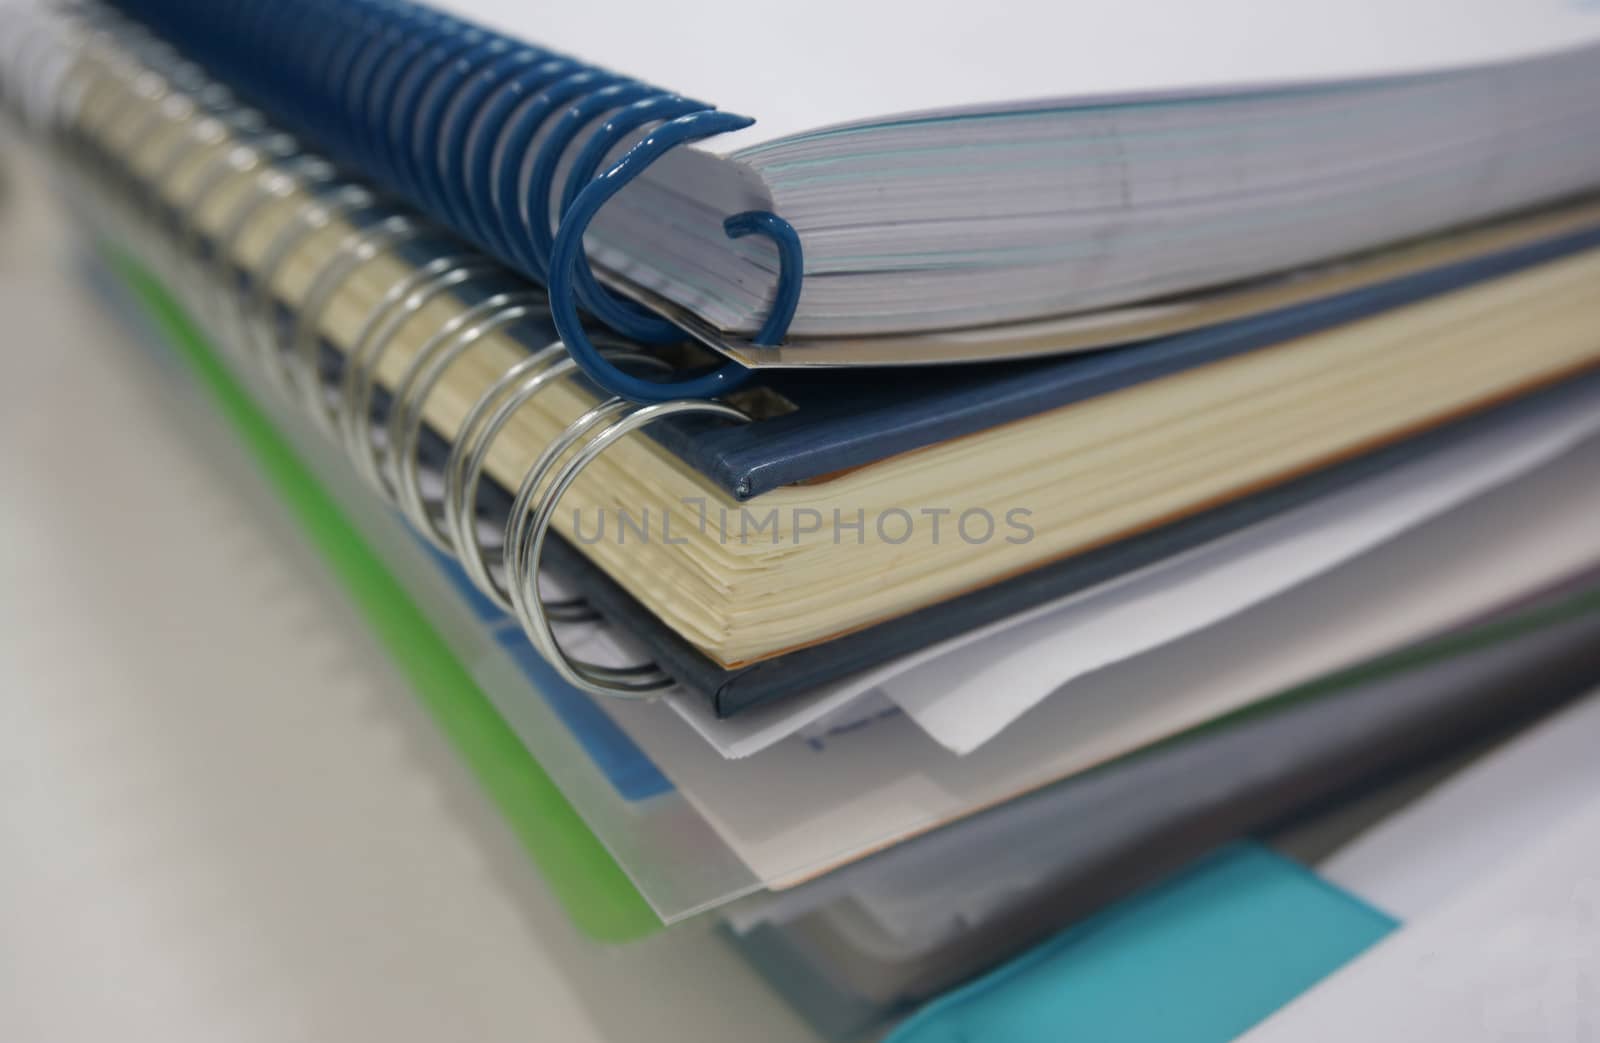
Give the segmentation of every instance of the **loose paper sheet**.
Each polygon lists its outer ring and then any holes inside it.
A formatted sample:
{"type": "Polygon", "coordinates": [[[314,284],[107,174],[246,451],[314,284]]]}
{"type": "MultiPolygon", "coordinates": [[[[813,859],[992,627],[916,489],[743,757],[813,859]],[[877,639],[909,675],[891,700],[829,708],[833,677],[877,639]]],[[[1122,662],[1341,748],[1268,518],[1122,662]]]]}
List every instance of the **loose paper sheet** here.
{"type": "Polygon", "coordinates": [[[736,762],[723,758],[664,704],[604,704],[762,881],[782,888],[902,839],[1220,716],[1293,685],[1438,632],[1600,561],[1600,453],[1591,445],[1570,453],[1538,472],[1405,535],[1329,575],[1160,649],[1082,677],[1029,713],[1025,722],[968,757],[953,757],[904,715],[887,715],[826,741],[785,740],[756,757],[736,762]]]}

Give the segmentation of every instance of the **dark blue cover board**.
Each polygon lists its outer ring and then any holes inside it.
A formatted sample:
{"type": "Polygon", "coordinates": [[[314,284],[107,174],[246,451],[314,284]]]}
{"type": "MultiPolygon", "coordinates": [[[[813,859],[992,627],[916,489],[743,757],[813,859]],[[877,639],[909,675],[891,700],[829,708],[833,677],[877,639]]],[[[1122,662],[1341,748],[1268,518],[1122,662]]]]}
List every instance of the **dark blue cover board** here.
{"type": "Polygon", "coordinates": [[[707,696],[721,717],[776,698],[802,693],[989,622],[1077,592],[1219,538],[1468,437],[1484,425],[1540,409],[1571,394],[1584,393],[1600,383],[1600,372],[1593,372],[1517,400],[1160,527],[1027,572],[828,641],[731,669],[712,661],[654,616],[567,542],[553,539],[546,547],[545,564],[583,592],[597,610],[644,644],[662,667],[687,688],[707,696]]]}
{"type": "Polygon", "coordinates": [[[690,418],[657,425],[656,439],[739,499],[868,464],[1276,344],[1600,245],[1600,229],[1592,229],[1409,276],[1398,280],[1255,317],[1133,345],[1042,361],[990,365],[879,369],[768,371],[763,383],[797,405],[795,412],[745,425],[729,425],[690,418]]]}

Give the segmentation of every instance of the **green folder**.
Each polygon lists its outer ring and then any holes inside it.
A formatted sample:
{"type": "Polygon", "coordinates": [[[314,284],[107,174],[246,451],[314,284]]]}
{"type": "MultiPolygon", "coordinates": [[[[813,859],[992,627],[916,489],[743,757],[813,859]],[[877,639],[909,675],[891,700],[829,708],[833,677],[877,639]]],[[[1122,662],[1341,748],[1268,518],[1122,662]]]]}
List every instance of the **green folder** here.
{"type": "Polygon", "coordinates": [[[156,277],[129,256],[108,249],[107,258],[141,308],[206,391],[360,609],[435,721],[470,766],[578,928],[596,941],[619,942],[640,938],[661,927],[661,921],[494,707],[433,626],[308,468],[235,379],[209,342],[156,277]]]}

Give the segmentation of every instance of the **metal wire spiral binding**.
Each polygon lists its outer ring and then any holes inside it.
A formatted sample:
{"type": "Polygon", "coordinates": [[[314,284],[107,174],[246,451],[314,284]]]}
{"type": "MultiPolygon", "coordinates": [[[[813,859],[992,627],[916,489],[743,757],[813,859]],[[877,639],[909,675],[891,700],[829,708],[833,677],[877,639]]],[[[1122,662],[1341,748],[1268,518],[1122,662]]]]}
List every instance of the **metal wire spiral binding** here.
{"type": "Polygon", "coordinates": [[[432,230],[406,214],[390,213],[370,225],[348,233],[326,262],[313,277],[300,306],[294,317],[287,357],[299,370],[303,405],[326,435],[334,436],[337,426],[337,411],[321,373],[321,328],[324,318],[338,291],[362,268],[403,243],[417,241],[432,230]]]}
{"type": "Polygon", "coordinates": [[[174,269],[181,267],[186,246],[184,232],[188,222],[187,215],[194,212],[181,201],[175,205],[168,202],[164,195],[178,180],[178,173],[197,165],[207,173],[213,161],[225,158],[237,137],[261,132],[254,122],[245,118],[248,114],[219,118],[206,108],[167,103],[162,108],[171,110],[176,128],[164,154],[160,156],[154,174],[144,186],[131,185],[129,204],[146,223],[155,242],[168,242],[167,263],[174,269]]]}
{"type": "MultiPolygon", "coordinates": [[[[186,94],[171,90],[165,80],[148,73],[138,77],[133,86],[137,93],[128,95],[129,118],[122,119],[124,109],[114,110],[110,122],[113,135],[110,151],[125,149],[137,142],[149,141],[161,124],[171,122],[170,117],[177,110],[185,116],[199,108],[186,94]]],[[[166,160],[157,164],[155,175],[151,180],[148,198],[154,199],[161,186],[170,180],[174,168],[170,152],[166,160]]],[[[224,140],[226,130],[212,120],[202,124],[210,129],[212,144],[224,140]]]]}
{"type": "Polygon", "coordinates": [[[61,99],[48,93],[57,80],[48,70],[60,62],[62,50],[54,45],[58,43],[59,26],[32,9],[22,7],[9,9],[6,18],[0,20],[0,109],[10,113],[19,126],[37,130],[47,129],[49,117],[61,99]]]}
{"type": "MultiPolygon", "coordinates": [[[[136,201],[139,194],[133,172],[110,160],[118,137],[126,135],[130,113],[138,114],[140,99],[159,95],[159,80],[153,78],[141,54],[147,54],[154,60],[177,62],[169,50],[164,52],[148,34],[130,32],[125,43],[118,40],[113,17],[100,18],[78,47],[80,55],[92,55],[94,60],[73,66],[63,89],[72,93],[73,134],[64,135],[62,143],[78,161],[79,177],[96,186],[104,197],[118,204],[108,207],[108,218],[119,222],[133,234],[149,234],[149,229],[138,229],[144,213],[136,201]]],[[[154,114],[160,111],[154,103],[147,108],[154,114]]]]}
{"type": "Polygon", "coordinates": [[[306,240],[320,233],[339,218],[357,218],[382,206],[381,200],[365,186],[348,181],[315,186],[312,204],[299,209],[277,233],[254,274],[254,284],[246,316],[247,345],[254,351],[258,365],[269,377],[291,394],[300,392],[295,383],[296,375],[285,362],[286,353],[280,340],[275,291],[280,273],[306,240]]]}
{"type": "MultiPolygon", "coordinates": [[[[298,153],[298,146],[291,136],[273,132],[264,132],[254,135],[244,135],[209,159],[195,178],[190,191],[173,206],[180,234],[176,242],[178,253],[184,260],[204,254],[205,244],[198,224],[189,218],[200,213],[208,207],[214,194],[236,177],[270,163],[289,159],[298,153]]],[[[150,223],[156,225],[167,208],[161,198],[162,186],[167,183],[171,172],[188,160],[182,149],[185,136],[181,133],[143,191],[150,223]]],[[[174,114],[177,120],[185,119],[182,114],[174,114]]]]}
{"type": "MultiPolygon", "coordinates": [[[[504,548],[486,548],[478,533],[477,493],[490,445],[511,415],[550,382],[573,372],[576,368],[558,340],[527,356],[509,368],[469,410],[452,444],[444,472],[445,529],[451,547],[473,583],[498,606],[507,612],[516,612],[507,586],[496,580],[491,555],[504,548]]],[[[542,600],[545,613],[557,621],[574,622],[595,618],[583,599],[542,600]]]]}
{"type": "Polygon", "coordinates": [[[665,417],[690,413],[714,416],[743,423],[749,419],[737,409],[719,402],[684,400],[639,406],[614,398],[585,414],[550,446],[520,486],[507,530],[506,551],[511,593],[525,631],[538,650],[569,683],[593,694],[627,698],[647,698],[674,685],[672,678],[657,667],[616,667],[575,659],[564,651],[538,598],[538,568],[558,504],[583,469],[620,438],[665,417]],[[570,457],[546,484],[546,477],[570,451],[570,457]]]}
{"type": "Polygon", "coordinates": [[[509,592],[519,620],[538,651],[568,680],[586,690],[633,698],[670,688],[671,682],[653,663],[622,668],[568,659],[559,644],[541,607],[537,574],[525,564],[528,553],[523,537],[542,492],[546,475],[598,425],[627,412],[631,404],[619,398],[612,398],[596,405],[576,420],[546,447],[520,483],[508,518],[504,546],[509,592]]]}
{"type": "MultiPolygon", "coordinates": [[[[584,601],[547,599],[540,591],[539,565],[558,503],[583,469],[616,441],[666,416],[695,413],[743,422],[744,414],[724,404],[694,400],[645,405],[613,397],[594,406],[546,446],[517,486],[502,542],[485,537],[477,503],[492,447],[516,414],[545,390],[585,369],[564,337],[535,348],[497,376],[468,408],[447,451],[441,496],[426,492],[421,470],[428,403],[449,370],[476,346],[554,314],[551,298],[525,289],[489,258],[450,245],[442,230],[403,211],[309,152],[153,36],[124,33],[125,23],[103,9],[87,8],[78,17],[74,88],[94,102],[65,118],[58,140],[135,240],[145,243],[181,295],[264,395],[276,395],[314,416],[374,488],[426,538],[457,557],[473,583],[519,619],[530,640],[566,680],[591,693],[643,698],[671,686],[671,678],[653,664],[617,667],[574,659],[562,650],[554,625],[595,618],[584,601]],[[433,244],[440,252],[393,283],[360,316],[336,380],[322,366],[324,322],[361,270],[405,244],[433,244]],[[291,268],[299,297],[287,322],[278,295],[291,268]],[[411,350],[397,382],[386,360],[403,335],[411,350]],[[446,300],[450,317],[414,329],[412,320],[446,300]],[[247,273],[234,267],[247,237],[258,245],[247,273]],[[390,394],[385,415],[379,388],[390,394]]],[[[612,77],[607,85],[569,60],[505,46],[462,30],[426,56],[397,57],[396,41],[357,49],[347,75],[366,84],[344,118],[363,123],[361,147],[391,165],[395,179],[456,214],[481,219],[487,169],[461,178],[445,157],[390,149],[381,130],[395,119],[412,119],[460,145],[463,168],[492,141],[479,120],[485,112],[509,110],[525,129],[544,126],[529,114],[567,92],[585,103],[568,109],[522,172],[529,223],[549,222],[549,167],[579,148],[561,200],[582,213],[597,165],[638,130],[695,104],[612,77]],[[605,125],[578,144],[585,123],[611,113],[605,125]]],[[[642,370],[673,370],[660,354],[607,338],[592,341],[580,322],[584,345],[608,368],[637,381],[642,370]]],[[[708,125],[689,119],[652,132],[641,146],[703,131],[708,125]]],[[[567,224],[546,223],[551,263],[561,265],[567,224]]],[[[362,10],[375,19],[394,4],[373,0],[362,10]]],[[[633,148],[635,171],[660,154],[633,148]]],[[[327,59],[349,52],[331,44],[320,52],[327,59]]]]}
{"type": "MultiPolygon", "coordinates": [[[[80,62],[69,73],[62,89],[73,99],[68,104],[73,115],[60,142],[66,152],[74,157],[81,174],[107,183],[117,168],[105,161],[106,155],[101,149],[99,121],[95,120],[93,102],[98,94],[110,93],[109,109],[112,117],[136,101],[130,87],[124,91],[112,91],[107,82],[115,75],[131,81],[139,66],[129,54],[112,45],[109,34],[103,31],[89,35],[80,45],[81,52],[96,54],[99,62],[80,62]]],[[[115,191],[116,186],[106,185],[108,191],[115,191]]]]}
{"type": "MultiPolygon", "coordinates": [[[[125,197],[125,213],[131,220],[144,222],[149,233],[180,229],[185,206],[169,207],[161,194],[176,172],[199,148],[223,145],[231,134],[264,133],[266,123],[259,113],[231,104],[226,91],[206,80],[198,67],[181,59],[171,47],[101,9],[87,11],[86,20],[95,29],[91,43],[108,62],[100,70],[122,78],[126,90],[113,96],[109,111],[100,121],[110,127],[111,144],[98,143],[102,157],[167,136],[166,149],[156,160],[152,174],[141,184],[133,171],[108,162],[98,164],[97,169],[121,176],[119,185],[125,197]],[[118,48],[126,48],[132,60],[123,57],[118,48]]],[[[181,238],[169,239],[168,266],[176,264],[185,248],[181,238]]]]}
{"type": "Polygon", "coordinates": [[[200,276],[206,248],[198,217],[216,191],[243,168],[250,169],[246,158],[251,152],[249,144],[232,144],[235,137],[252,137],[256,135],[224,135],[208,157],[204,158],[188,192],[171,203],[164,197],[176,171],[195,161],[195,154],[203,149],[203,136],[195,131],[201,118],[199,106],[174,104],[165,106],[177,128],[157,163],[156,173],[145,186],[133,185],[133,206],[140,212],[156,242],[163,242],[159,232],[163,227],[169,231],[168,273],[192,307],[205,307],[200,276]]]}
{"type": "Polygon", "coordinates": [[[359,333],[347,353],[339,397],[340,429],[344,446],[357,469],[382,495],[392,499],[397,493],[386,458],[390,449],[386,428],[380,428],[374,421],[378,374],[383,358],[401,328],[432,301],[456,292],[474,281],[499,277],[499,269],[486,259],[469,253],[436,258],[391,289],[363,322],[359,333]]]}
{"type": "Polygon", "coordinates": [[[170,231],[170,273],[192,305],[209,315],[215,295],[204,293],[202,275],[209,250],[197,218],[208,207],[214,194],[239,175],[295,156],[299,148],[292,138],[273,130],[258,118],[233,118],[226,108],[226,97],[212,93],[184,105],[177,94],[162,112],[178,127],[147,184],[133,189],[153,233],[164,227],[170,231]],[[212,118],[223,133],[211,155],[203,161],[187,195],[169,204],[162,196],[176,172],[193,161],[206,136],[198,130],[212,118]]]}
{"type": "MultiPolygon", "coordinates": [[[[514,415],[550,384],[573,373],[577,367],[558,340],[513,365],[481,396],[464,418],[451,447],[444,471],[445,528],[451,546],[471,579],[486,596],[509,613],[516,611],[508,583],[497,580],[494,570],[505,565],[503,539],[497,548],[486,548],[478,535],[476,501],[491,445],[514,415]]],[[[669,368],[659,356],[644,354],[616,345],[602,347],[616,363],[669,368]]],[[[558,614],[547,599],[544,604],[546,614],[557,621],[573,621],[570,613],[558,614]]]]}
{"type": "Polygon", "coordinates": [[[425,503],[420,476],[420,443],[425,403],[448,367],[486,336],[498,330],[548,313],[543,295],[525,291],[498,295],[467,309],[440,329],[411,359],[395,388],[387,422],[387,437],[392,479],[401,511],[422,535],[443,550],[452,549],[444,527],[444,502],[441,498],[425,503]]]}
{"type": "Polygon", "coordinates": [[[193,302],[209,329],[224,330],[229,319],[227,307],[235,280],[231,263],[240,238],[271,195],[265,192],[246,191],[225,216],[209,250],[199,219],[214,190],[221,189],[231,171],[248,177],[247,185],[260,186],[270,179],[280,179],[284,186],[329,181],[335,176],[331,165],[297,152],[294,140],[284,135],[275,135],[257,143],[241,145],[214,161],[219,176],[215,184],[196,192],[181,208],[181,246],[175,277],[198,298],[193,302]],[[219,283],[214,293],[203,292],[212,279],[219,283]]]}
{"type": "MultiPolygon", "coordinates": [[[[293,198],[295,194],[333,183],[337,175],[333,167],[318,157],[301,155],[282,162],[255,166],[254,173],[241,197],[223,217],[212,252],[226,267],[230,281],[216,285],[214,293],[205,296],[218,305],[213,309],[202,303],[203,314],[214,314],[214,330],[218,331],[226,345],[242,348],[249,335],[245,327],[246,311],[241,305],[247,278],[233,279],[231,265],[241,243],[256,221],[276,203],[293,198]]],[[[192,256],[196,287],[203,285],[207,274],[219,275],[215,265],[208,271],[199,252],[192,256]]],[[[198,227],[194,226],[194,237],[201,238],[198,227]]],[[[199,216],[190,213],[190,221],[199,216]]]]}

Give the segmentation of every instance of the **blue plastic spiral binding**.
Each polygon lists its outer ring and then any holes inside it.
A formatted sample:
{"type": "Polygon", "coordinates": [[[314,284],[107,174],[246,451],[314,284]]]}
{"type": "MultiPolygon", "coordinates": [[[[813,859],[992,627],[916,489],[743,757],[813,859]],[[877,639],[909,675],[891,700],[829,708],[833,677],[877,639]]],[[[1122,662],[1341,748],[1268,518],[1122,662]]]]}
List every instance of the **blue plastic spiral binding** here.
{"type": "MultiPolygon", "coordinates": [[[[607,201],[673,147],[748,126],[754,121],[508,37],[404,0],[116,0],[115,5],[172,41],[192,59],[212,68],[281,122],[548,289],[557,327],[574,359],[593,380],[612,393],[645,402],[726,393],[750,377],[734,362],[688,379],[662,383],[629,375],[608,362],[589,339],[580,310],[627,337],[653,345],[681,342],[685,332],[653,313],[600,287],[582,248],[584,232],[607,201]],[[604,159],[639,136],[618,162],[600,172],[604,159]],[[555,177],[569,153],[573,161],[560,187],[555,177]]],[[[803,278],[803,250],[793,227],[765,211],[733,215],[724,224],[729,238],[762,235],[778,248],[779,271],[774,303],[754,343],[781,344],[797,307],[803,278]]]]}
{"type": "MultiPolygon", "coordinates": [[[[553,320],[569,352],[589,376],[615,393],[638,401],[655,402],[684,397],[714,397],[729,392],[748,379],[750,371],[731,361],[700,377],[666,383],[651,382],[623,373],[604,359],[585,334],[576,306],[580,296],[600,318],[642,341],[660,340],[675,328],[663,320],[622,324],[620,310],[595,279],[582,250],[583,233],[603,205],[662,155],[678,145],[750,125],[746,117],[710,110],[684,115],[661,126],[629,150],[617,164],[584,187],[566,211],[554,244],[549,285],[553,320]]],[[[730,238],[756,233],[770,237],[779,245],[781,264],[778,300],[760,336],[768,342],[781,337],[791,320],[799,293],[798,267],[802,259],[799,239],[790,225],[768,212],[750,212],[734,216],[725,228],[730,238]]]]}

